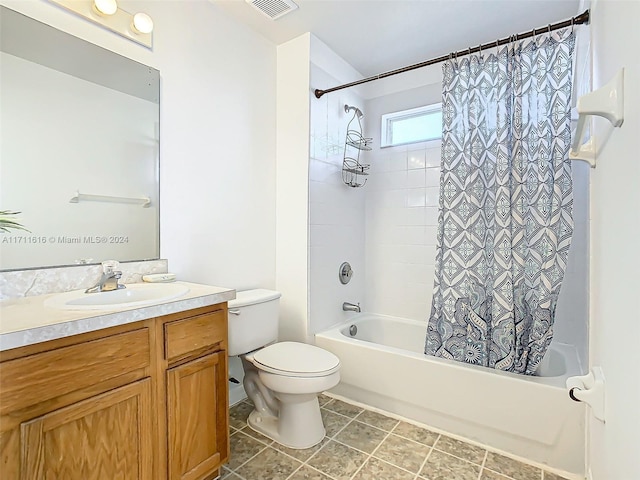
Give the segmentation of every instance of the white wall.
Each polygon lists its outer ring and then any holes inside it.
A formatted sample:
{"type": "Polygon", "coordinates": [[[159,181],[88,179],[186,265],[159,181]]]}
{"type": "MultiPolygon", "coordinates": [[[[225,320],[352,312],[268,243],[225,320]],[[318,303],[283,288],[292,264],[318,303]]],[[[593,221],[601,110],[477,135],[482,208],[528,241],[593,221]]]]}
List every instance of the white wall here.
{"type": "Polygon", "coordinates": [[[239,289],[275,286],[275,209],[276,53],[275,46],[247,28],[229,19],[208,1],[147,2],[156,25],[154,44],[159,60],[161,79],[161,252],[169,261],[169,269],[177,272],[181,278],[239,289]]]}
{"type": "Polygon", "coordinates": [[[638,372],[637,349],[640,338],[640,319],[638,296],[638,273],[640,269],[640,252],[637,247],[640,234],[640,162],[638,156],[638,134],[640,130],[640,94],[638,90],[640,83],[640,30],[637,25],[640,14],[640,2],[598,0],[591,8],[591,24],[594,53],[594,89],[608,82],[620,68],[625,67],[624,91],[625,117],[622,128],[614,129],[605,119],[596,119],[597,165],[591,176],[591,343],[590,347],[591,365],[601,366],[605,377],[605,405],[606,425],[590,416],[590,475],[593,480],[634,480],[640,478],[640,376],[638,372]]]}
{"type": "Polygon", "coordinates": [[[308,333],[308,205],[309,100],[310,34],[305,34],[277,47],[277,54],[277,217],[276,266],[277,288],[283,294],[280,303],[280,340],[306,341],[308,333]]]}
{"type": "Polygon", "coordinates": [[[149,50],[45,2],[38,0],[2,0],[2,4],[84,39],[160,70],[161,80],[161,121],[160,138],[161,160],[161,255],[169,260],[169,270],[177,273],[181,279],[241,289],[255,287],[275,287],[275,214],[276,46],[226,16],[207,0],[195,0],[184,2],[120,1],[120,7],[128,11],[144,10],[154,19],[154,50],[149,50]]]}

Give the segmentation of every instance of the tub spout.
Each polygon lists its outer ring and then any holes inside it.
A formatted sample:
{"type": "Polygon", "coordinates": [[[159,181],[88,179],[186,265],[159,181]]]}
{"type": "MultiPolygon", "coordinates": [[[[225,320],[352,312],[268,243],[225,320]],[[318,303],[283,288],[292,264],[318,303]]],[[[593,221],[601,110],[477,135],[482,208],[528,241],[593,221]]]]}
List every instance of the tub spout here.
{"type": "Polygon", "coordinates": [[[344,302],[342,306],[343,311],[346,311],[361,312],[360,304],[359,303],[355,304],[347,302],[344,302]]]}

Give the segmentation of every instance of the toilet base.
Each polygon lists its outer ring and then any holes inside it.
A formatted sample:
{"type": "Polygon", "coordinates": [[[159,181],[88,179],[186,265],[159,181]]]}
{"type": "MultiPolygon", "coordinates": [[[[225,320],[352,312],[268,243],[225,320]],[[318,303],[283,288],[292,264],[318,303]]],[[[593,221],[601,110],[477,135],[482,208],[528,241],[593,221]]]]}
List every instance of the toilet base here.
{"type": "Polygon", "coordinates": [[[280,408],[278,417],[253,410],[249,416],[247,422],[250,427],[257,432],[262,434],[280,444],[293,449],[305,449],[313,447],[322,441],[326,432],[323,424],[316,394],[304,395],[308,398],[301,402],[299,394],[296,394],[297,403],[280,402],[280,408]]]}

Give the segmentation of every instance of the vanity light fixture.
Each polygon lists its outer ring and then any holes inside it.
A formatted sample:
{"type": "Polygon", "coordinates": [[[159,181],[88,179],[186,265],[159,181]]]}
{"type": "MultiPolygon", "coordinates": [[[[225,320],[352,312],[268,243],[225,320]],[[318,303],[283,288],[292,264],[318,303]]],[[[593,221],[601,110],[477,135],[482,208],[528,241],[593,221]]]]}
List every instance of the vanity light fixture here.
{"type": "Polygon", "coordinates": [[[101,15],[112,15],[116,13],[118,9],[118,6],[116,0],[94,0],[94,4],[93,6],[96,12],[101,15]]]}
{"type": "Polygon", "coordinates": [[[144,34],[150,34],[153,30],[153,21],[150,16],[142,12],[137,12],[133,17],[133,21],[131,26],[134,32],[144,34]]]}
{"type": "Polygon", "coordinates": [[[135,15],[125,11],[118,7],[117,0],[48,0],[49,2],[57,5],[73,13],[114,32],[128,39],[151,49],[153,44],[153,21],[148,14],[141,12],[136,13],[135,15]]]}

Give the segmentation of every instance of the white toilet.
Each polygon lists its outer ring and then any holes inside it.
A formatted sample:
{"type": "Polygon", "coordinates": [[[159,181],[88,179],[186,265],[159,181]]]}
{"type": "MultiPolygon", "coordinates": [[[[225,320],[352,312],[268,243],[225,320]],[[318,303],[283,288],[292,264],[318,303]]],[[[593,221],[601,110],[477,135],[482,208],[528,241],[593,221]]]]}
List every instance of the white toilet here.
{"type": "Polygon", "coordinates": [[[251,428],[285,446],[296,449],[310,448],[323,440],[325,433],[317,397],[319,393],[337,385],[340,379],[340,361],[334,354],[313,345],[295,342],[276,342],[278,334],[279,304],[280,292],[262,289],[237,292],[236,300],[229,301],[229,356],[240,355],[245,373],[243,384],[248,397],[253,401],[255,408],[249,416],[248,423],[251,428]]]}

